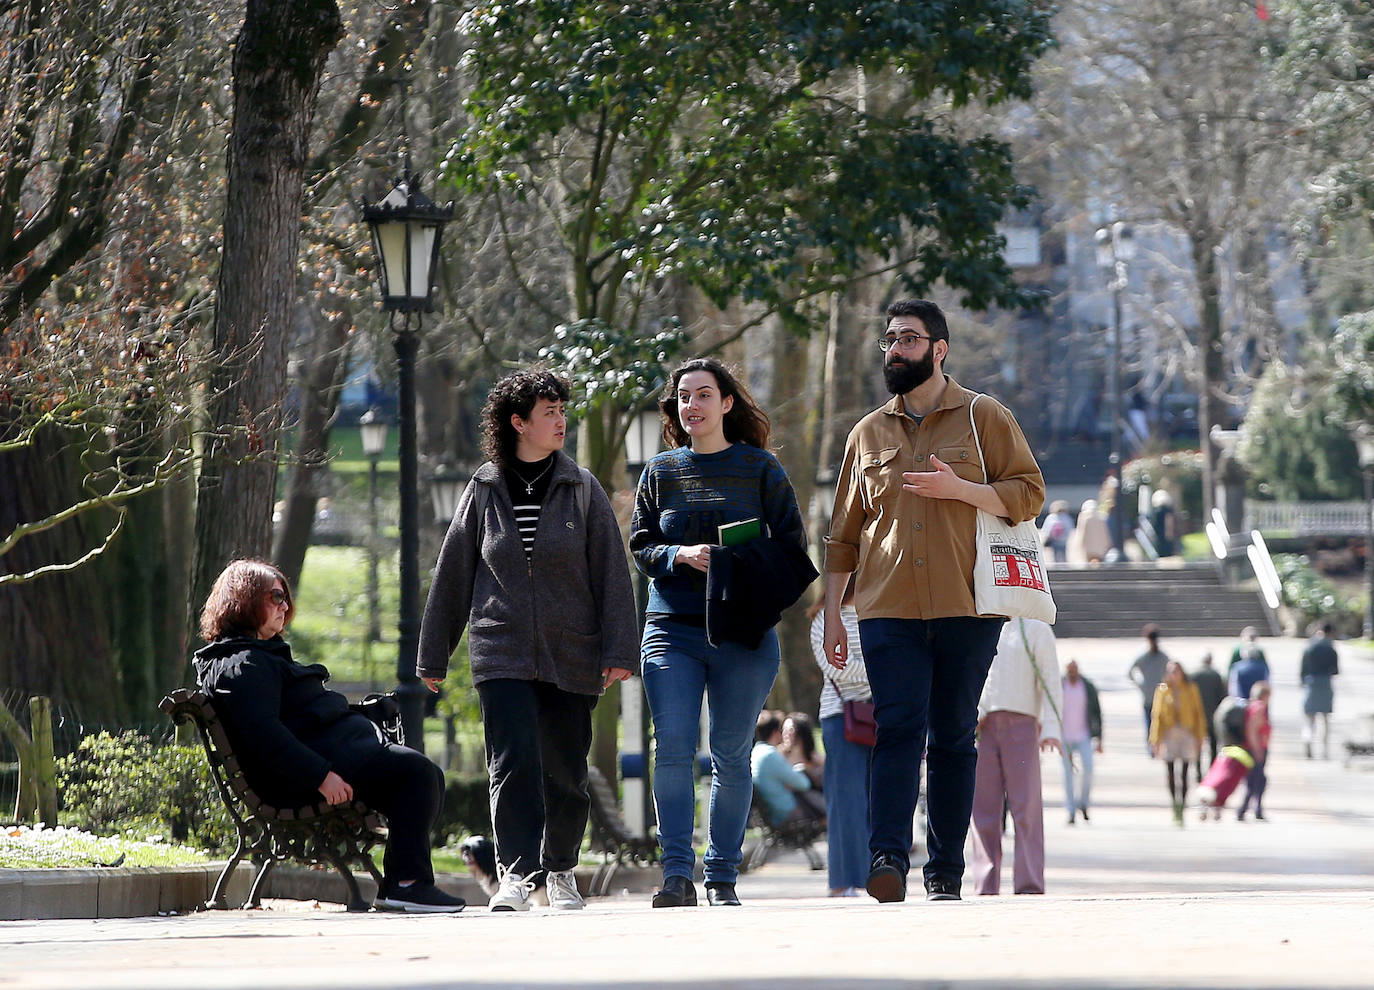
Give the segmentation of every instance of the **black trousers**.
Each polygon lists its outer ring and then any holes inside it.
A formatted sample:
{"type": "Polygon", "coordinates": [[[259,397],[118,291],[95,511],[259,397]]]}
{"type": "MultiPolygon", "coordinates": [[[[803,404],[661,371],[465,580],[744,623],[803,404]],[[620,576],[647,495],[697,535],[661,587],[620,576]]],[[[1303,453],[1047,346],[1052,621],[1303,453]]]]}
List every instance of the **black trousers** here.
{"type": "Polygon", "coordinates": [[[383,871],[387,880],[432,882],[434,878],[430,854],[432,827],[442,808],[444,796],[443,772],[426,755],[407,747],[381,743],[371,722],[359,716],[347,720],[347,739],[339,738],[339,732],[319,751],[330,760],[336,773],[353,787],[355,797],[387,817],[389,836],[384,854],[383,871]]]}
{"type": "Polygon", "coordinates": [[[485,733],[486,760],[490,779],[490,802],[498,864],[523,877],[542,870],[563,872],[576,866],[589,811],[587,758],[592,739],[592,713],[597,697],[566,692],[547,682],[495,678],[477,685],[485,733]]]}

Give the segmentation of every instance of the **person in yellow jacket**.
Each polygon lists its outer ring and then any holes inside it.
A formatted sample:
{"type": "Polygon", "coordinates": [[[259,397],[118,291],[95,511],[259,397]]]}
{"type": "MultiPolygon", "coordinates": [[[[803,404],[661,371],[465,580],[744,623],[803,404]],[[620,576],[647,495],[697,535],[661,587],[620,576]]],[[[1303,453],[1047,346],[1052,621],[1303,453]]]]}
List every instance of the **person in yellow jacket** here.
{"type": "Polygon", "coordinates": [[[1158,685],[1153,699],[1149,741],[1154,756],[1165,761],[1167,782],[1175,824],[1183,826],[1183,813],[1187,800],[1189,763],[1199,761],[1202,741],[1206,736],[1206,722],[1199,690],[1178,662],[1171,660],[1166,664],[1164,680],[1158,685]],[[1175,763],[1181,763],[1181,773],[1176,773],[1175,763]]]}

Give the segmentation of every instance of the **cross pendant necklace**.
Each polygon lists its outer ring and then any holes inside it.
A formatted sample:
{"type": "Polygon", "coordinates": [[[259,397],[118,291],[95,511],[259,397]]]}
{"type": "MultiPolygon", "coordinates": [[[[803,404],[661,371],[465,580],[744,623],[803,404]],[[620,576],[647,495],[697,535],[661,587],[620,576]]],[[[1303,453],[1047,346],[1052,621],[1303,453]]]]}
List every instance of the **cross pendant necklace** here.
{"type": "Polygon", "coordinates": [[[527,496],[532,495],[534,490],[534,485],[553,467],[553,461],[551,458],[549,464],[532,480],[526,478],[517,470],[512,466],[512,470],[525,484],[525,492],[527,496]]]}

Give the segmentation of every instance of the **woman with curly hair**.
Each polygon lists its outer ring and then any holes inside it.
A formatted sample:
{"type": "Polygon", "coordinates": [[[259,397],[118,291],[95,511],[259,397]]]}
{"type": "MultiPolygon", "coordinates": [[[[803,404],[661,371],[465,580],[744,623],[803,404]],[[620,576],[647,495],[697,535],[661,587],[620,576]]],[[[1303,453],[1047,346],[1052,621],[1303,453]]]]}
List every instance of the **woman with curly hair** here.
{"type": "Polygon", "coordinates": [[[791,604],[816,574],[805,555],[806,537],[794,491],[782,466],[768,450],[771,423],[732,373],[718,361],[698,357],[676,368],[660,405],[666,450],[648,463],[638,484],[630,544],[638,567],[651,579],[641,657],[656,743],[654,790],[662,848],[663,884],[652,900],[654,907],[695,906],[693,832],[695,808],[694,768],[703,691],[709,707],[712,784],[704,880],[711,905],[739,905],[735,887],[752,795],[751,752],[757,719],[778,672],[781,652],[774,626],[781,608],[791,604]],[[768,600],[752,614],[716,624],[718,605],[768,600]],[[738,522],[753,530],[753,538],[729,547],[720,527],[738,522]],[[751,559],[765,563],[752,577],[740,570],[751,559]]]}
{"type": "Polygon", "coordinates": [[[466,902],[435,887],[429,850],[429,834],[443,803],[443,775],[421,752],[383,741],[374,723],[349,707],[346,697],[325,687],[329,674],[324,665],[297,663],[282,635],[295,611],[289,583],[277,567],[261,560],[233,560],[216,579],[200,616],[200,634],[208,643],[194,655],[199,688],[212,699],[245,775],[265,801],[284,807],[344,803],[357,799],[386,816],[388,824],[383,883],[373,904],[379,910],[446,914],[462,910],[466,902]]]}
{"type": "Polygon", "coordinates": [[[592,710],[605,687],[638,671],[637,632],[633,594],[620,532],[610,500],[594,477],[563,452],[570,383],[546,370],[536,369],[513,372],[493,385],[482,413],[483,450],[490,459],[477,470],[462,496],[440,551],[421,626],[417,674],[435,692],[446,675],[450,658],[467,628],[469,661],[483,721],[499,885],[489,904],[492,911],[527,911],[535,885],[544,877],[550,908],[574,911],[584,906],[573,875],[590,807],[587,758],[592,738],[592,710]]]}

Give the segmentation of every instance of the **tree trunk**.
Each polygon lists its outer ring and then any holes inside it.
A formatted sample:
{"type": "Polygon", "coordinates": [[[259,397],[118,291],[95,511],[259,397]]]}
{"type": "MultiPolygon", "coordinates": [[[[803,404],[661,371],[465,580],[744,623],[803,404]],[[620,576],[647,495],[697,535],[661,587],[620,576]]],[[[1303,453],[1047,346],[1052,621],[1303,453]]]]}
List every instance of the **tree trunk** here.
{"type": "Polygon", "coordinates": [[[1222,424],[1225,414],[1224,402],[1221,397],[1224,386],[1223,336],[1220,279],[1216,261],[1218,240],[1209,234],[1195,234],[1191,241],[1198,296],[1199,329],[1198,350],[1201,379],[1199,384],[1198,417],[1199,441],[1202,454],[1203,511],[1206,518],[1210,518],[1211,510],[1216,504],[1215,495],[1217,458],[1218,454],[1208,435],[1213,424],[1222,424]]]}
{"type": "MultiPolygon", "coordinates": [[[[90,724],[112,724],[123,716],[122,693],[101,566],[101,558],[83,567],[0,589],[0,683],[32,695],[46,695],[90,724]]],[[[37,432],[31,445],[0,455],[0,532],[9,533],[17,524],[43,519],[83,498],[83,456],[98,462],[100,455],[87,452],[84,439],[72,444],[66,434],[51,428],[37,432]]],[[[74,561],[101,542],[115,521],[112,512],[96,510],[19,541],[0,561],[0,566],[18,574],[48,564],[74,561]]]]}
{"type": "Polygon", "coordinates": [[[300,389],[300,405],[295,454],[290,468],[282,520],[276,535],[271,557],[293,586],[299,587],[305,554],[309,544],[318,498],[322,495],[321,484],[328,476],[330,432],[338,410],[339,399],[347,372],[353,326],[352,313],[338,296],[330,294],[323,300],[325,307],[338,315],[316,326],[311,345],[311,356],[300,389]]]}
{"type": "Polygon", "coordinates": [[[233,58],[235,104],[229,151],[224,238],[211,352],[209,426],[218,433],[211,445],[198,485],[195,558],[189,606],[193,611],[205,597],[216,575],[232,558],[269,552],[285,381],[289,315],[296,297],[303,180],[321,76],[327,56],[342,34],[342,24],[335,0],[249,0],[233,58]]]}

